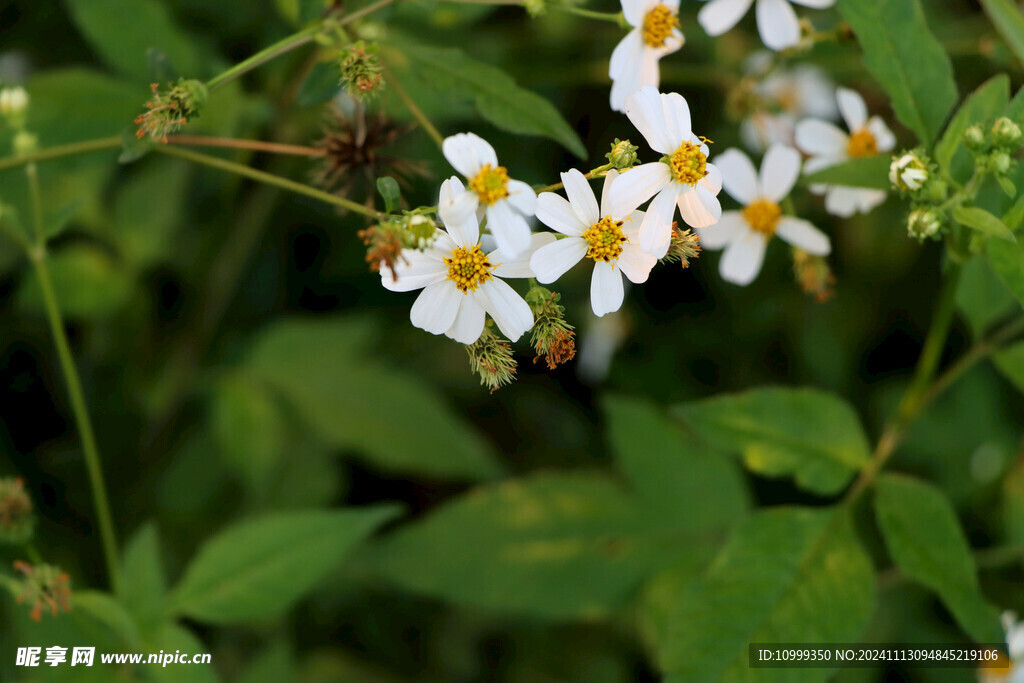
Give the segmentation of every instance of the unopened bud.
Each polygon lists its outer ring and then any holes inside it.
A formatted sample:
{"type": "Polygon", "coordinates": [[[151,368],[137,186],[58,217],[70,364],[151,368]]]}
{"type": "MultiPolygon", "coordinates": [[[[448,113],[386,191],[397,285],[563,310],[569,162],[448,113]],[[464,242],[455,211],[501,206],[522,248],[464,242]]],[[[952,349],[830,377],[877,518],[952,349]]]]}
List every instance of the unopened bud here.
{"type": "Polygon", "coordinates": [[[408,234],[406,241],[407,246],[421,250],[429,248],[433,243],[438,230],[437,223],[429,217],[421,214],[417,214],[407,218],[406,229],[408,234]]]}
{"type": "Polygon", "coordinates": [[[902,191],[913,192],[919,190],[928,179],[929,175],[926,163],[914,152],[908,152],[894,158],[890,166],[889,179],[894,188],[902,191]]]}
{"type": "Polygon", "coordinates": [[[538,285],[532,288],[527,294],[525,299],[533,311],[535,322],[532,332],[531,341],[537,355],[534,359],[535,363],[543,357],[549,370],[553,370],[559,365],[571,360],[575,355],[575,328],[564,319],[564,307],[559,304],[560,295],[538,285]]]}
{"type": "Polygon", "coordinates": [[[928,179],[918,196],[925,201],[938,204],[946,200],[948,196],[948,184],[942,179],[933,176],[928,179]]]}
{"type": "Polygon", "coordinates": [[[975,124],[967,128],[964,132],[963,137],[963,141],[966,147],[970,150],[980,150],[985,144],[985,135],[984,131],[980,125],[975,124]]]}
{"type": "Polygon", "coordinates": [[[1013,159],[1007,152],[1000,150],[996,150],[989,155],[985,161],[985,169],[994,174],[999,175],[1004,175],[1009,171],[1013,163],[1013,159]]]}
{"type": "Polygon", "coordinates": [[[35,135],[25,130],[20,130],[15,134],[12,146],[15,154],[20,155],[29,154],[35,152],[38,146],[38,137],[35,135]]]}
{"type": "Polygon", "coordinates": [[[995,122],[992,129],[992,140],[996,146],[1015,148],[1019,146],[1022,140],[1022,132],[1020,127],[1013,121],[1006,117],[1000,117],[995,122]]]}
{"type": "Polygon", "coordinates": [[[921,241],[928,238],[937,236],[941,229],[943,224],[942,214],[933,209],[927,209],[921,208],[913,211],[909,214],[907,223],[908,235],[921,241]]]}
{"type": "Polygon", "coordinates": [[[29,97],[26,91],[22,86],[3,88],[0,92],[0,115],[7,119],[8,124],[15,128],[19,128],[23,126],[25,121],[25,117],[29,103],[29,97]]]}
{"type": "Polygon", "coordinates": [[[631,168],[636,163],[638,147],[631,144],[629,140],[619,140],[617,137],[611,146],[611,151],[605,155],[609,162],[615,169],[622,170],[631,168]]]}
{"type": "Polygon", "coordinates": [[[517,366],[509,343],[492,332],[489,327],[485,327],[481,337],[475,342],[466,346],[471,369],[475,373],[479,375],[482,385],[487,386],[492,394],[503,386],[509,384],[514,380],[517,366]]]}
{"type": "Polygon", "coordinates": [[[189,119],[198,117],[205,105],[208,95],[208,90],[205,84],[197,80],[178,79],[176,83],[162,89],[158,83],[151,83],[152,98],[145,104],[147,111],[135,118],[135,123],[138,127],[136,134],[138,138],[148,137],[166,144],[168,135],[175,132],[188,123],[189,119]]]}
{"type": "Polygon", "coordinates": [[[31,539],[34,531],[35,521],[31,499],[24,488],[23,480],[19,478],[1,478],[0,483],[0,542],[15,544],[22,544],[31,539]]]}
{"type": "Polygon", "coordinates": [[[383,69],[376,55],[376,46],[367,47],[364,41],[359,41],[341,50],[339,57],[339,63],[341,74],[340,83],[351,97],[364,102],[374,97],[383,90],[384,84],[382,73],[383,69]]]}
{"type": "Polygon", "coordinates": [[[22,561],[14,561],[14,568],[25,575],[22,585],[22,590],[17,599],[18,603],[27,603],[31,606],[30,615],[33,620],[40,621],[44,610],[50,611],[53,616],[57,616],[59,610],[70,611],[71,587],[69,575],[55,566],[43,564],[32,565],[22,561]]]}

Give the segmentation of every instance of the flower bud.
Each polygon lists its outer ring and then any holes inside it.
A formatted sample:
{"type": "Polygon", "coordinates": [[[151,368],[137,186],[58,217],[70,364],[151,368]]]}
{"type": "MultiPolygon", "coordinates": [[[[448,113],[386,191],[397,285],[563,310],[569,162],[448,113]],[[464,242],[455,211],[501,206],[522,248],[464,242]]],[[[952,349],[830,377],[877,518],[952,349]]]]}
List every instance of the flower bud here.
{"type": "Polygon", "coordinates": [[[629,140],[619,140],[617,137],[611,146],[611,151],[605,155],[611,165],[616,169],[622,170],[631,168],[636,163],[638,147],[631,144],[629,140]]]}
{"type": "Polygon", "coordinates": [[[14,561],[14,567],[25,575],[22,585],[22,591],[17,600],[19,604],[24,602],[31,605],[30,616],[37,621],[41,620],[44,607],[48,609],[53,616],[57,616],[59,610],[70,611],[71,588],[69,575],[56,567],[44,564],[32,565],[22,561],[14,561]]]}
{"type": "Polygon", "coordinates": [[[491,393],[514,381],[517,365],[512,353],[510,344],[490,330],[489,326],[484,329],[480,338],[472,344],[466,345],[471,370],[480,376],[481,384],[488,387],[491,393]]]}
{"type": "Polygon", "coordinates": [[[375,46],[367,47],[364,41],[359,41],[341,50],[339,54],[339,63],[341,74],[340,83],[351,97],[361,101],[365,101],[377,95],[383,89],[384,83],[382,73],[383,69],[377,58],[375,46]]]}
{"type": "Polygon", "coordinates": [[[908,235],[921,241],[928,238],[937,236],[941,229],[943,224],[943,219],[942,214],[933,209],[927,209],[921,208],[913,211],[909,214],[907,223],[908,235]]]}
{"type": "Polygon", "coordinates": [[[7,119],[9,125],[15,128],[19,128],[24,125],[25,117],[29,103],[29,97],[26,91],[22,86],[3,88],[0,92],[0,115],[7,119]]]}
{"type": "Polygon", "coordinates": [[[19,478],[0,478],[0,542],[15,544],[22,544],[31,539],[34,531],[35,521],[31,499],[24,489],[23,480],[19,478]]]}
{"type": "Polygon", "coordinates": [[[156,83],[151,84],[152,97],[146,104],[147,111],[135,118],[135,124],[139,126],[136,134],[138,138],[148,137],[166,144],[168,135],[186,125],[189,119],[197,117],[205,105],[208,94],[207,85],[197,80],[178,79],[169,89],[163,89],[156,83]]]}
{"type": "Polygon", "coordinates": [[[975,124],[967,128],[964,132],[963,137],[963,141],[966,147],[970,150],[980,150],[985,144],[985,133],[980,125],[975,124]]]}
{"type": "Polygon", "coordinates": [[[1022,132],[1019,126],[1013,121],[1006,117],[1000,117],[995,122],[992,129],[992,140],[996,146],[1015,148],[1019,146],[1022,140],[1022,132]]]}
{"type": "Polygon", "coordinates": [[[919,197],[923,200],[932,203],[941,203],[948,198],[948,184],[942,179],[935,177],[930,177],[920,192],[919,197]]]}
{"type": "Polygon", "coordinates": [[[549,370],[554,370],[559,365],[571,360],[575,355],[575,328],[564,319],[564,307],[559,304],[560,295],[538,285],[533,287],[527,294],[525,299],[533,311],[535,322],[532,332],[531,341],[537,355],[534,359],[534,363],[544,357],[549,370]]]}
{"type": "Polygon", "coordinates": [[[406,240],[407,246],[417,249],[422,250],[429,248],[433,244],[438,228],[436,222],[428,216],[417,214],[409,217],[406,222],[407,239],[406,240]]]}
{"type": "Polygon", "coordinates": [[[902,191],[913,192],[919,190],[928,179],[929,175],[926,163],[914,152],[908,152],[893,158],[889,172],[889,179],[894,188],[902,191]]]}
{"type": "Polygon", "coordinates": [[[989,155],[985,160],[984,165],[985,169],[994,174],[999,175],[1004,175],[1009,171],[1013,163],[1012,157],[1006,152],[1002,150],[996,150],[989,155]]]}

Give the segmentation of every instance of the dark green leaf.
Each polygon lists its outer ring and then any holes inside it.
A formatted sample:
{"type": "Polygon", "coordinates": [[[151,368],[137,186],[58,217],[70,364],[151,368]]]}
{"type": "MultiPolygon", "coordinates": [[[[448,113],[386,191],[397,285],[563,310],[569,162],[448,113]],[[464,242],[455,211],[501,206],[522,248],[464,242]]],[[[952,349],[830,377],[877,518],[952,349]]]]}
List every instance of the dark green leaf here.
{"type": "Polygon", "coordinates": [[[255,377],[245,373],[237,372],[224,375],[215,385],[211,403],[209,417],[212,433],[218,448],[218,453],[225,463],[250,489],[261,490],[268,482],[280,460],[284,457],[287,444],[287,426],[278,402],[268,386],[255,377]]]}
{"type": "Polygon", "coordinates": [[[1011,242],[1017,241],[1013,233],[1000,219],[983,209],[975,207],[966,207],[958,206],[953,209],[952,215],[955,221],[967,227],[987,235],[1011,242]]]}
{"type": "Polygon", "coordinates": [[[675,407],[674,414],[685,421],[690,430],[722,449],[741,454],[747,467],[758,474],[775,477],[793,475],[800,487],[824,495],[833,495],[845,486],[853,474],[868,462],[870,449],[856,414],[848,405],[836,396],[815,390],[776,387],[757,389],[738,394],[724,395],[675,407]]]}
{"type": "Polygon", "coordinates": [[[147,155],[152,150],[154,143],[149,137],[139,138],[137,134],[137,128],[134,124],[125,128],[122,134],[122,147],[121,152],[118,158],[118,162],[124,164],[129,164],[147,155]]]}
{"type": "Polygon", "coordinates": [[[962,145],[963,134],[968,127],[974,124],[983,124],[990,123],[1006,109],[1009,98],[1010,81],[1007,75],[1001,74],[988,80],[971,94],[961,106],[951,120],[935,148],[935,159],[942,170],[949,173],[959,181],[965,182],[973,171],[973,161],[970,154],[962,145]]]}
{"type": "Polygon", "coordinates": [[[1024,394],[1024,343],[1018,343],[997,353],[993,356],[993,360],[1000,371],[1024,394]]]}
{"type": "Polygon", "coordinates": [[[149,82],[166,83],[176,80],[181,76],[174,67],[169,57],[161,50],[154,48],[150,48],[147,53],[149,68],[149,82]]]}
{"type": "Polygon", "coordinates": [[[193,169],[185,161],[161,157],[136,165],[126,172],[113,201],[112,232],[120,252],[127,261],[141,268],[166,260],[173,251],[174,241],[182,224],[187,206],[186,193],[193,169]]]}
{"type": "Polygon", "coordinates": [[[121,641],[128,647],[137,647],[140,640],[138,629],[134,618],[121,604],[108,594],[93,590],[75,590],[73,597],[74,611],[87,615],[96,622],[102,625],[118,636],[121,641]]]}
{"type": "Polygon", "coordinates": [[[870,559],[858,542],[843,509],[819,510],[796,508],[772,508],[752,517],[738,529],[703,577],[689,585],[676,600],[670,619],[668,637],[659,654],[667,681],[825,681],[831,673],[828,669],[792,669],[781,679],[778,670],[748,668],[748,644],[752,642],[856,642],[873,614],[875,598],[874,574],[870,559]]]}
{"type": "Polygon", "coordinates": [[[386,212],[390,213],[395,211],[399,208],[401,200],[401,192],[398,184],[396,180],[388,175],[377,179],[376,183],[377,189],[385,202],[385,208],[386,212]]]}
{"type": "Polygon", "coordinates": [[[925,147],[931,147],[957,99],[957,90],[950,61],[941,45],[928,28],[919,0],[840,0],[837,7],[856,35],[863,49],[865,66],[890,96],[895,113],[902,123],[914,132],[925,147]]]}
{"type": "Polygon", "coordinates": [[[803,181],[807,184],[814,184],[819,183],[833,185],[889,190],[891,186],[888,175],[892,159],[889,155],[880,155],[872,157],[856,158],[815,172],[804,177],[803,181]]]}
{"type": "Polygon", "coordinates": [[[134,533],[125,546],[122,558],[122,578],[118,596],[122,602],[144,628],[153,627],[163,616],[163,603],[167,590],[167,586],[160,553],[159,538],[155,523],[147,522],[134,533]]]}
{"type": "Polygon", "coordinates": [[[996,29],[1016,56],[1020,63],[1024,65],[1024,15],[1022,15],[1020,7],[1010,0],[979,0],[982,6],[996,29]]]}
{"type": "Polygon", "coordinates": [[[336,61],[318,62],[302,82],[296,97],[296,103],[301,106],[308,107],[321,105],[329,101],[338,94],[341,89],[340,82],[341,75],[336,61]]]}
{"type": "Polygon", "coordinates": [[[298,22],[305,23],[312,21],[323,14],[328,4],[326,0],[298,0],[298,22]]]}
{"type": "Polygon", "coordinates": [[[1001,240],[989,240],[986,247],[988,257],[993,270],[1001,280],[1013,294],[1020,303],[1024,304],[1024,242],[1018,241],[1014,243],[1001,240]]]}
{"type": "Polygon", "coordinates": [[[1002,510],[1007,540],[1011,544],[1024,544],[1024,459],[1018,459],[1003,480],[1003,489],[1002,510]]]}
{"type": "Polygon", "coordinates": [[[255,619],[267,619],[281,614],[339,565],[350,549],[398,512],[392,505],[343,510],[273,513],[239,523],[222,531],[205,542],[191,562],[169,600],[169,609],[174,613],[210,623],[232,623],[255,619]]]}
{"type": "Polygon", "coordinates": [[[1011,312],[1019,309],[1019,305],[1003,283],[998,278],[985,258],[977,257],[968,261],[962,269],[957,292],[957,306],[966,319],[974,337],[979,340],[991,325],[1011,312]]]}
{"type": "MultiPolygon", "coordinates": [[[[71,317],[91,319],[109,317],[127,303],[132,294],[133,282],[131,276],[107,253],[89,244],[77,243],[51,253],[47,260],[54,290],[62,312],[71,317]]],[[[18,292],[17,304],[25,310],[42,315],[45,309],[37,272],[32,270],[18,292]]]]}
{"type": "Polygon", "coordinates": [[[936,592],[967,633],[978,642],[1000,642],[1002,638],[998,611],[985,600],[981,593],[971,552],[952,505],[942,493],[928,484],[902,475],[887,474],[878,479],[874,508],[889,552],[897,566],[909,577],[936,592]]]}

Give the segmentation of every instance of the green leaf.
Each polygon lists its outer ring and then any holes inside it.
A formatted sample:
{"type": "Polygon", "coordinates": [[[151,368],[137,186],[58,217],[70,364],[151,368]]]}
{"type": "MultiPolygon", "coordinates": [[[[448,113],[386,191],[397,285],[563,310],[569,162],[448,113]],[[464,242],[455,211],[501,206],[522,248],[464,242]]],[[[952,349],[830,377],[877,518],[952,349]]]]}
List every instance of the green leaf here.
{"type": "MultiPolygon", "coordinates": [[[[871,561],[855,537],[851,523],[842,509],[820,510],[781,507],[761,511],[742,524],[702,578],[690,584],[675,601],[669,624],[669,636],[658,655],[668,681],[782,681],[777,670],[748,668],[748,644],[752,642],[857,642],[873,613],[875,600],[874,576],[871,561]]],[[[829,669],[791,669],[786,681],[823,681],[829,677],[829,669]]]]}
{"type": "Polygon", "coordinates": [[[396,180],[388,175],[377,179],[376,184],[377,189],[385,202],[385,208],[386,212],[391,213],[395,211],[400,207],[401,195],[400,189],[396,180]]]}
{"type": "Polygon", "coordinates": [[[237,523],[206,541],[191,562],[169,600],[169,608],[175,615],[191,617],[203,622],[220,624],[272,618],[284,612],[340,564],[351,548],[396,514],[395,506],[379,506],[345,510],[274,513],[237,523]]]}
{"type": "Polygon", "coordinates": [[[296,103],[300,106],[306,107],[319,106],[329,101],[338,94],[341,89],[340,80],[341,76],[337,61],[317,62],[302,82],[296,96],[296,103]]]}
{"type": "Polygon", "coordinates": [[[125,179],[118,183],[118,190],[113,202],[112,231],[120,252],[127,261],[141,269],[168,259],[173,252],[174,241],[184,221],[184,212],[187,207],[186,194],[192,171],[188,163],[177,159],[159,158],[136,166],[127,171],[125,179]]]}
{"type": "Polygon", "coordinates": [[[1008,379],[1016,386],[1018,390],[1024,393],[1024,341],[1009,347],[993,355],[993,360],[996,366],[1003,374],[1008,379]]]}
{"type": "Polygon", "coordinates": [[[903,475],[887,474],[879,478],[876,486],[875,503],[876,516],[890,554],[898,567],[909,577],[937,593],[967,633],[978,642],[1002,642],[998,611],[985,600],[981,593],[971,552],[952,505],[942,493],[928,484],[903,475]]]}
{"type": "Polygon", "coordinates": [[[986,246],[986,251],[993,270],[1020,303],[1024,304],[1024,242],[1019,241],[1014,243],[1001,240],[989,240],[986,246]]]}
{"type": "Polygon", "coordinates": [[[924,147],[931,147],[957,99],[957,90],[949,57],[929,29],[918,0],[840,0],[837,7],[854,32],[863,49],[865,66],[891,97],[893,109],[900,121],[915,133],[924,147]]]}
{"type": "Polygon", "coordinates": [[[969,260],[962,269],[956,296],[957,306],[965,318],[975,339],[980,339],[991,325],[1013,312],[1019,309],[1019,305],[1003,283],[998,278],[985,258],[977,257],[969,260]]]}
{"type": "Polygon", "coordinates": [[[1002,115],[1007,117],[1019,125],[1024,125],[1024,87],[1017,90],[1017,92],[1004,111],[1002,115]]]}
{"type": "Polygon", "coordinates": [[[287,445],[287,426],[279,403],[269,387],[257,378],[243,372],[236,372],[223,375],[215,385],[210,408],[210,424],[219,455],[228,467],[238,475],[249,489],[262,490],[274,473],[278,463],[283,459],[287,445]]]}
{"type": "Polygon", "coordinates": [[[62,207],[54,214],[44,217],[44,236],[48,241],[62,234],[69,226],[84,203],[81,199],[70,203],[62,207]]]}
{"type": "Polygon", "coordinates": [[[1013,198],[1015,197],[1017,192],[1016,187],[1012,180],[1005,176],[1000,175],[996,176],[996,180],[1000,187],[1008,197],[1013,198]]]}
{"type": "Polygon", "coordinates": [[[303,24],[312,21],[323,14],[328,4],[326,0],[298,0],[298,21],[303,24]]]}
{"type": "Polygon", "coordinates": [[[979,0],[982,6],[994,26],[1021,64],[1024,64],[1024,18],[1018,5],[1010,0],[979,0]]]}
{"type": "Polygon", "coordinates": [[[1002,501],[1002,509],[1006,540],[1012,544],[1024,544],[1024,459],[1018,459],[1003,480],[1002,501]]]}
{"type": "Polygon", "coordinates": [[[537,474],[476,489],[445,504],[417,522],[390,534],[369,550],[366,560],[372,569],[404,588],[476,608],[505,613],[551,618],[592,618],[606,614],[621,603],[643,580],[683,554],[695,553],[686,536],[672,529],[679,520],[656,517],[639,509],[635,501],[603,475],[580,474],[537,474]]]}
{"type": "Polygon", "coordinates": [[[891,184],[888,178],[889,169],[893,158],[887,154],[870,157],[857,158],[814,172],[803,177],[804,184],[825,184],[852,187],[891,190],[891,184]]]}
{"type": "Polygon", "coordinates": [[[73,608],[76,612],[88,615],[92,619],[107,628],[119,638],[123,644],[129,647],[137,647],[140,641],[138,629],[133,617],[120,603],[107,593],[93,590],[75,590],[73,597],[73,608]]]}
{"type": "Polygon", "coordinates": [[[66,0],[74,22],[93,48],[109,66],[120,71],[141,83],[150,83],[148,52],[154,47],[163,52],[182,74],[192,77],[205,77],[204,61],[189,37],[176,26],[166,4],[155,0],[133,0],[129,12],[122,0],[66,0]]]}
{"type": "Polygon", "coordinates": [[[1006,109],[1009,98],[1010,84],[1008,75],[1002,74],[990,79],[976,89],[963,103],[951,120],[935,148],[934,158],[944,172],[951,173],[955,179],[965,182],[973,171],[973,161],[970,154],[962,145],[963,134],[970,125],[990,123],[1006,109]]]}
{"type": "Polygon", "coordinates": [[[377,360],[368,340],[373,329],[355,320],[322,319],[306,321],[292,320],[270,326],[258,336],[248,356],[247,369],[281,393],[295,408],[299,417],[323,439],[337,448],[353,448],[379,467],[394,470],[449,477],[478,478],[495,476],[501,471],[490,448],[472,426],[447,408],[441,396],[406,372],[397,372],[377,360]]]}
{"type": "Polygon", "coordinates": [[[154,522],[147,522],[136,531],[126,544],[122,558],[122,578],[119,590],[119,598],[125,606],[135,617],[143,628],[153,627],[163,616],[163,606],[167,588],[160,552],[158,531],[154,522]]]}
{"type": "Polygon", "coordinates": [[[536,94],[518,86],[512,78],[500,69],[474,60],[458,49],[430,47],[403,42],[400,46],[392,45],[387,51],[387,57],[394,67],[415,74],[414,78],[424,80],[449,93],[451,97],[460,100],[471,96],[480,115],[495,126],[510,133],[543,136],[558,142],[581,159],[587,157],[587,151],[578,135],[550,102],[536,94]]]}
{"type": "MultiPolygon", "coordinates": [[[[54,288],[62,313],[74,318],[99,319],[111,316],[127,303],[132,294],[133,282],[129,273],[106,252],[88,244],[76,243],[50,254],[47,261],[54,288]]],[[[36,314],[45,314],[45,307],[37,273],[34,269],[27,276],[18,293],[17,303],[21,308],[36,314]]]]}
{"type": "Polygon", "coordinates": [[[987,235],[1011,242],[1016,242],[1016,238],[1011,230],[998,218],[987,211],[976,207],[966,207],[958,206],[953,209],[952,216],[955,221],[967,227],[987,235]]]}
{"type": "MultiPolygon", "coordinates": [[[[176,623],[168,621],[162,624],[159,629],[151,638],[147,639],[148,645],[147,652],[157,652],[161,650],[168,652],[209,653],[211,649],[186,628],[176,623]]],[[[188,683],[216,683],[219,679],[214,665],[188,665],[188,683]]],[[[146,675],[156,681],[170,683],[182,683],[181,670],[172,665],[166,667],[146,666],[146,675]]]]}
{"type": "Polygon", "coordinates": [[[729,395],[723,395],[676,407],[673,414],[682,419],[692,432],[725,450],[741,454],[747,467],[754,472],[771,477],[793,475],[800,487],[822,495],[834,495],[845,486],[853,474],[868,462],[870,450],[856,413],[838,397],[817,390],[770,387],[729,395]]]}

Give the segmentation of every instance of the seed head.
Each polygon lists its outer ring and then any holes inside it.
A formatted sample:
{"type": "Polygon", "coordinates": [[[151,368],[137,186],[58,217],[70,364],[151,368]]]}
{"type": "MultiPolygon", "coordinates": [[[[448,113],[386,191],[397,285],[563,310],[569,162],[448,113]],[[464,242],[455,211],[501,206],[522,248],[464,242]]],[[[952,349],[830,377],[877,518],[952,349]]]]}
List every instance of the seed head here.
{"type": "Polygon", "coordinates": [[[564,319],[564,307],[559,304],[560,295],[540,286],[535,286],[527,294],[525,298],[533,311],[535,322],[532,330],[531,341],[536,353],[534,364],[543,357],[550,371],[575,357],[575,328],[564,319]]]}
{"type": "Polygon", "coordinates": [[[470,364],[471,370],[480,376],[481,384],[488,387],[492,394],[503,386],[510,384],[515,379],[516,365],[509,342],[495,334],[488,325],[484,330],[480,338],[475,342],[466,346],[470,364]]]}
{"type": "Polygon", "coordinates": [[[196,80],[179,79],[173,84],[163,88],[157,83],[151,83],[152,97],[146,104],[147,111],[135,118],[135,124],[139,127],[136,134],[139,139],[146,137],[166,143],[168,135],[178,130],[188,123],[189,119],[198,117],[206,102],[208,92],[205,84],[196,80]]]}
{"type": "Polygon", "coordinates": [[[70,611],[71,588],[69,575],[55,566],[43,564],[33,565],[20,560],[14,562],[14,568],[25,575],[22,585],[22,591],[17,599],[18,603],[27,603],[31,605],[30,614],[31,618],[37,621],[41,620],[44,608],[54,616],[58,615],[59,610],[70,611]]]}

